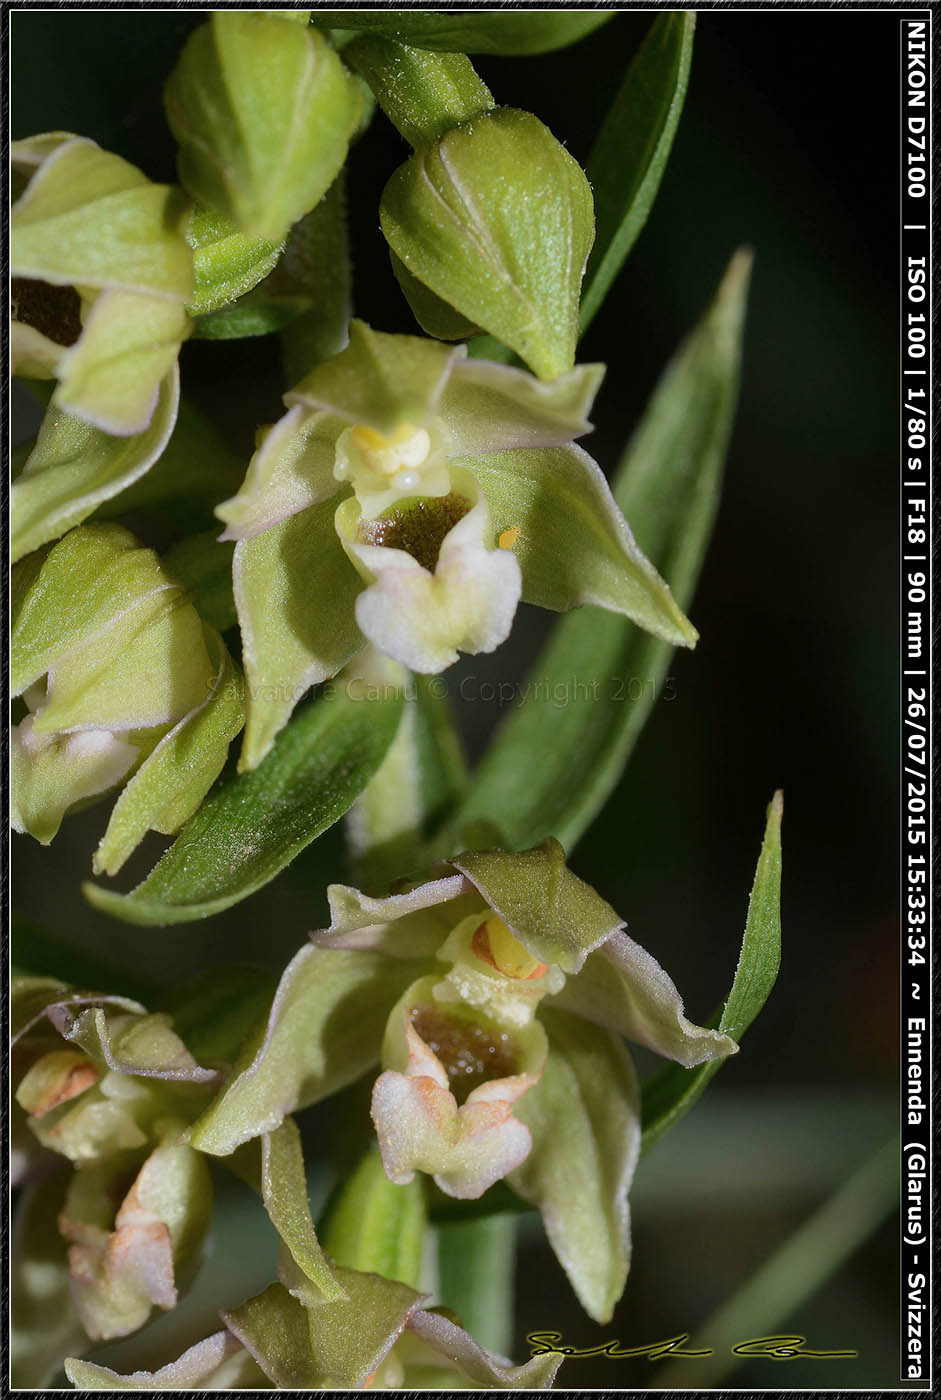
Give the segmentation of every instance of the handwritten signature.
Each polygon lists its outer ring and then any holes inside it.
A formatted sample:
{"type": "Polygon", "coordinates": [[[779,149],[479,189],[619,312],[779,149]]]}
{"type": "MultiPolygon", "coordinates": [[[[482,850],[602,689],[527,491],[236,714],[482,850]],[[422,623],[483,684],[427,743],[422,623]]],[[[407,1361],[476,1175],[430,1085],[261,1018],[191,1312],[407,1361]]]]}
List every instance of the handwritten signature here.
{"type": "MultiPolygon", "coordinates": [[[[562,1344],[562,1333],[554,1331],[537,1331],[526,1334],[532,1356],[553,1352],[569,1356],[583,1357],[604,1356],[611,1360],[641,1357],[658,1360],[669,1355],[689,1358],[706,1357],[714,1354],[712,1348],[687,1348],[691,1335],[686,1333],[648,1344],[622,1348],[619,1338],[591,1347],[581,1348],[562,1344]]],[[[819,1350],[808,1348],[805,1337],[797,1334],[785,1334],[743,1340],[730,1347],[732,1354],[744,1357],[784,1361],[800,1358],[829,1359],[850,1358],[858,1356],[857,1350],[819,1350]]]]}

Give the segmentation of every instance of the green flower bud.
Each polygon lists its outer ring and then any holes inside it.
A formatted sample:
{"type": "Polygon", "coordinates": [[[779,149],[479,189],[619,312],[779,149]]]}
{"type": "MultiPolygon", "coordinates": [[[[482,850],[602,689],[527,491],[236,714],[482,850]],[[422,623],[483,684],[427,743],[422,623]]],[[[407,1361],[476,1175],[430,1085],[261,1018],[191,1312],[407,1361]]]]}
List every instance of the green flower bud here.
{"type": "Polygon", "coordinates": [[[11,152],[14,171],[26,183],[11,212],[12,337],[14,373],[59,380],[53,405],[108,433],[127,437],[146,430],[157,406],[159,386],[176,361],[180,345],[191,329],[185,308],[192,288],[192,259],[179,227],[185,210],[178,190],[151,183],[138,169],[83,137],[54,133],[14,143],[11,152]]]}
{"type": "Polygon", "coordinates": [[[241,685],[217,633],[204,626],[180,584],[168,574],[152,551],[141,548],[127,530],[115,525],[82,526],[68,534],[42,558],[32,554],[15,567],[13,578],[12,691],[24,700],[28,714],[13,728],[11,745],[12,817],[14,827],[46,844],[53,839],[66,812],[130,779],[114,812],[95,863],[116,871],[150,827],[171,834],[191,815],[224,764],[228,743],[242,723],[241,685]]]}
{"type": "Polygon", "coordinates": [[[270,12],[216,12],[191,36],[164,92],[168,121],[180,145],[179,169],[182,183],[199,203],[226,216],[244,235],[273,244],[281,243],[289,227],[317,204],[341,168],[363,104],[360,88],[321,34],[270,12]]]}
{"type": "MultiPolygon", "coordinates": [[[[502,108],[463,121],[434,143],[421,148],[390,179],[382,196],[380,220],[391,250],[413,278],[474,326],[479,326],[515,350],[540,378],[551,379],[572,369],[577,339],[580,286],[594,231],[591,190],[580,167],[538,119],[525,112],[502,108]]],[[[425,312],[423,301],[410,297],[419,320],[425,312]]],[[[438,327],[441,317],[433,317],[426,329],[438,327]]]]}

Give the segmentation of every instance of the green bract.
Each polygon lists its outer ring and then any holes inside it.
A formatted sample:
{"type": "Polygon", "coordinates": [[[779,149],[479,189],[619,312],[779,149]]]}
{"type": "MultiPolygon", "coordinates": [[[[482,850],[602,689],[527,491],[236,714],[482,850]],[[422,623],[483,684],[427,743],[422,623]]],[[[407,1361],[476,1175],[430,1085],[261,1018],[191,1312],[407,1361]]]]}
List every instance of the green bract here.
{"type": "Polygon", "coordinates": [[[306,688],[334,675],[366,638],[415,672],[434,673],[455,662],[458,652],[492,651],[508,635],[519,598],[561,611],[589,602],[623,614],[673,643],[691,645],[697,636],[631,535],[596,464],[570,441],[590,428],[586,416],[601,376],[601,366],[581,366],[547,384],[520,370],[467,358],[464,351],[419,338],[382,335],[354,321],[348,349],[320,365],[284,397],[289,412],[262,434],[241,492],[216,510],[227,526],[224,538],[235,538],[234,584],[250,698],[242,767],[256,766],[306,688]]]}
{"type": "Polygon", "coordinates": [[[379,1058],[383,1070],[373,1088],[372,1111],[387,1176],[403,1186],[419,1171],[430,1173],[443,1191],[458,1198],[476,1198],[503,1176],[543,1211],[552,1243],[588,1313],[606,1321],[624,1286],[628,1267],[627,1193],[640,1145],[639,1090],[620,1034],[688,1067],[725,1057],[737,1049],[730,1037],[689,1022],[675,986],[649,953],[628,937],[612,908],[567,869],[559,843],[548,841],[528,852],[469,852],[454,859],[435,878],[384,898],[372,898],[348,886],[329,887],[332,922],[285,970],[265,1029],[246,1046],[225,1087],[193,1128],[189,1140],[201,1150],[222,1155],[364,1073],[379,1058]],[[572,1131],[557,1131],[563,1109],[572,1131]]]}
{"type": "Polygon", "coordinates": [[[29,1129],[48,1151],[69,1159],[74,1167],[57,1217],[63,1258],[67,1252],[72,1310],[91,1339],[125,1336],[145,1323],[154,1305],[166,1310],[177,1303],[178,1269],[197,1253],[208,1224],[212,1195],[208,1168],[200,1154],[180,1141],[180,1134],[202,1105],[217,1073],[196,1063],[165,1016],[149,1015],[136,1003],[74,990],[44,978],[14,977],[11,990],[14,1032],[13,1064],[16,1101],[29,1129]]]}
{"type": "Polygon", "coordinates": [[[151,551],[140,547],[129,532],[114,524],[74,529],[44,556],[32,553],[14,569],[10,690],[25,701],[28,713],[12,730],[11,772],[13,825],[48,844],[69,809],[126,782],[96,857],[96,868],[116,871],[150,828],[171,835],[196,808],[222,767],[230,741],[243,722],[241,683],[217,632],[203,624],[183,590],[151,551]]]}
{"type": "MultiPolygon", "coordinates": [[[[580,286],[594,235],[591,189],[580,167],[543,124],[529,113],[500,107],[459,124],[434,143],[424,146],[392,176],[383,194],[380,210],[383,231],[393,252],[414,279],[469,321],[512,348],[543,379],[552,379],[572,369],[577,339],[580,286]]],[[[425,304],[415,297],[412,308],[421,320],[425,304]]],[[[441,329],[437,319],[425,329],[441,329]]]]}
{"type": "Polygon", "coordinates": [[[312,209],[333,181],[345,159],[348,144],[358,122],[362,101],[359,86],[318,32],[269,12],[216,11],[190,38],[164,92],[168,120],[180,146],[179,167],[182,183],[200,204],[227,217],[244,235],[276,245],[282,241],[291,225],[312,209]]]}
{"type": "Polygon", "coordinates": [[[190,325],[185,308],[192,290],[192,259],[180,227],[185,204],[171,187],[153,184],[135,167],[83,137],[56,132],[14,143],[11,152],[14,170],[28,181],[12,209],[10,246],[13,306],[13,372],[59,381],[53,404],[103,432],[127,436],[145,432],[157,407],[159,386],[173,365],[190,325]]]}

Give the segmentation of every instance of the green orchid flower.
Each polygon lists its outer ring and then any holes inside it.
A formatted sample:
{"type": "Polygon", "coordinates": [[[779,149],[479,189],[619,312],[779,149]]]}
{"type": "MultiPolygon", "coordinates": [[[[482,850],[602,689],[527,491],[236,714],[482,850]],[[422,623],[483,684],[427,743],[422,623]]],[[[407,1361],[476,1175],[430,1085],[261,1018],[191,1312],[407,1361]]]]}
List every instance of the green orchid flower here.
{"type": "MultiPolygon", "coordinates": [[[[208,1165],[198,1152],[181,1141],[181,1133],[201,1110],[219,1075],[216,1069],[199,1065],[173,1030],[168,1016],[148,1014],[136,1001],[79,991],[47,978],[15,976],[10,989],[16,1114],[13,1127],[34,1137],[45,1150],[44,1171],[62,1157],[73,1165],[59,1198],[57,1224],[67,1258],[72,1309],[86,1336],[97,1340],[124,1336],[145,1324],[154,1306],[166,1310],[176,1305],[182,1270],[197,1258],[209,1220],[212,1194],[208,1165]]],[[[20,1150],[17,1160],[29,1168],[29,1154],[20,1150]]]]}
{"type": "Polygon", "coordinates": [[[599,466],[571,440],[591,428],[586,416],[603,372],[598,365],[581,366],[547,384],[518,369],[467,358],[465,350],[414,337],[383,335],[354,320],[347,349],[317,367],[284,397],[288,410],[277,424],[263,431],[240,493],[216,509],[226,526],[222,539],[236,539],[233,579],[250,697],[241,768],[256,767],[307,688],[336,674],[366,640],[414,671],[433,674],[456,661],[459,652],[491,652],[507,637],[520,599],[562,612],[587,602],[620,613],[675,644],[693,645],[697,635],[636,543],[612,496],[599,466]]]}
{"type": "Polygon", "coordinates": [[[192,257],[182,230],[186,204],[172,187],[154,184],[135,167],[86,138],[66,133],[48,133],[13,143],[11,154],[16,199],[11,211],[12,358],[14,374],[58,380],[52,405],[104,433],[122,436],[144,434],[157,410],[161,384],[175,367],[180,345],[191,329],[186,307],[192,290],[192,257]]]}
{"type": "Polygon", "coordinates": [[[123,787],[94,861],[95,870],[116,873],[150,828],[171,835],[192,815],[223,766],[230,741],[243,725],[242,683],[217,631],[203,623],[179,582],[123,527],[105,524],[75,528],[48,551],[32,553],[14,568],[12,582],[11,692],[21,698],[27,712],[11,730],[11,804],[13,827],[48,845],[67,813],[123,787]]]}
{"type": "Polygon", "coordinates": [[[282,977],[265,1027],[247,1044],[226,1085],[190,1132],[192,1145],[221,1156],[280,1122],[284,1115],[327,1096],[381,1064],[372,1095],[372,1112],[386,1173],[393,1182],[407,1183],[417,1171],[430,1174],[442,1191],[460,1198],[477,1198],[501,1177],[542,1212],[549,1238],[587,1312],[605,1321],[624,1287],[629,1263],[628,1192],[640,1149],[640,1090],[622,1035],[688,1067],[728,1056],[738,1048],[728,1036],[688,1021],[677,988],[652,956],[628,936],[615,911],[566,867],[562,848],[552,839],[524,853],[481,852],[461,854],[424,882],[379,899],[339,884],[328,888],[332,924],[297,955],[282,977]]]}

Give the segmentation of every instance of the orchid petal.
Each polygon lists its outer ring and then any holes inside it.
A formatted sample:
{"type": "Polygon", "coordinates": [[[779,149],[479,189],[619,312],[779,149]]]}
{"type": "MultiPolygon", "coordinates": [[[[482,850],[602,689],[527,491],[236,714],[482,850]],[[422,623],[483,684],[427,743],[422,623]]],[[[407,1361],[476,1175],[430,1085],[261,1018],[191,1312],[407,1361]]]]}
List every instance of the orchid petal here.
{"type": "Polygon", "coordinates": [[[457,661],[458,651],[491,652],[508,637],[520,595],[519,565],[509,552],[488,548],[483,542],[490,528],[487,505],[469,474],[454,472],[454,488],[473,502],[471,508],[449,531],[440,547],[433,574],[403,549],[358,542],[355,519],[358,508],[352,500],[339,508],[336,523],[347,552],[374,581],[356,600],[356,619],[362,631],[384,652],[419,673],[436,673],[457,661]]]}
{"type": "Polygon", "coordinates": [[[227,1156],[241,1143],[278,1127],[286,1115],[322,1099],[359,1078],[378,1060],[383,1031],[391,1005],[415,974],[415,963],[392,964],[376,953],[318,948],[308,944],[296,955],[283,974],[265,1026],[247,1044],[222,1090],[191,1129],[190,1141],[203,1152],[227,1156]]]}
{"type": "Polygon", "coordinates": [[[641,1134],[639,1085],[629,1055],[617,1038],[563,1013],[546,1012],[545,1017],[549,1038],[549,1056],[542,1079],[519,1103],[516,1114],[528,1125],[533,1141],[531,1154],[509,1180],[514,1190],[541,1210],[549,1239],[585,1310],[599,1323],[608,1322],[626,1281],[630,1254],[628,1192],[639,1155],[641,1134]]]}
{"type": "Polygon", "coordinates": [[[691,1023],[683,1013],[683,1002],[675,985],[653,956],[626,934],[617,930],[588,958],[577,979],[569,979],[554,1004],[600,1024],[688,1068],[734,1054],[739,1047],[726,1034],[691,1023]]]}
{"type": "Polygon", "coordinates": [[[330,928],[311,935],[317,946],[331,948],[371,949],[399,959],[433,958],[450,931],[469,911],[466,907],[469,894],[476,905],[480,904],[468,881],[461,875],[449,874],[416,886],[412,890],[375,899],[349,886],[329,885],[327,892],[331,915],[330,928]]]}
{"type": "Polygon", "coordinates": [[[568,973],[580,973],[588,954],[611,938],[624,924],[612,908],[588,885],[567,869],[563,848],[552,837],[527,852],[464,852],[450,862],[474,884],[487,904],[495,910],[533,956],[548,964],[556,964],[568,973]]]}
{"type": "Polygon", "coordinates": [[[604,374],[603,364],[580,365],[551,381],[541,381],[520,369],[472,358],[456,361],[441,400],[440,412],[450,438],[450,454],[456,457],[565,444],[591,430],[587,416],[604,374]]]}
{"type": "Polygon", "coordinates": [[[245,480],[237,495],[216,508],[216,514],[227,526],[221,538],[228,540],[251,538],[304,509],[336,495],[340,487],[333,473],[337,437],[344,427],[342,421],[326,413],[308,410],[298,403],[265,433],[251,460],[245,480]]]}
{"type": "Polygon", "coordinates": [[[677,606],[668,587],[638,547],[598,465],[581,448],[571,445],[458,459],[459,464],[474,472],[486,496],[497,531],[518,531],[514,547],[523,575],[523,600],[561,612],[588,602],[628,617],[647,630],[677,645],[694,646],[698,634],[677,606]]]}
{"type": "Polygon", "coordinates": [[[247,683],[248,713],[240,767],[243,771],[257,767],[307,689],[336,674],[363,643],[353,612],[360,583],[345,556],[333,528],[334,503],[327,501],[280,522],[265,533],[236,545],[233,569],[234,590],[243,641],[243,661],[247,683]]]}
{"type": "Polygon", "coordinates": [[[289,406],[300,404],[338,416],[347,423],[366,425],[381,433],[393,432],[404,420],[423,427],[437,412],[452,365],[467,352],[464,347],[454,349],[423,338],[378,333],[360,320],[351,321],[349,346],[337,355],[317,366],[284,397],[289,406]]]}

